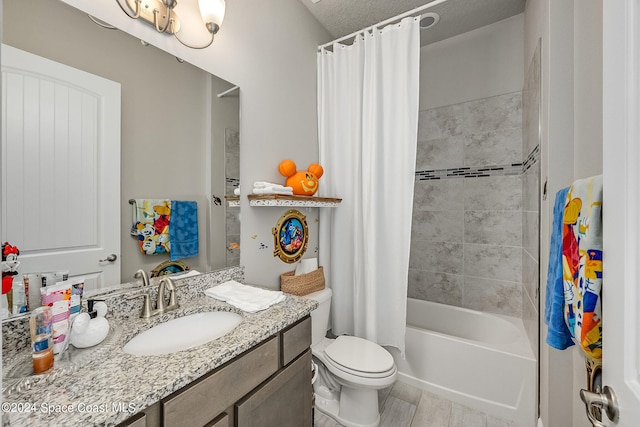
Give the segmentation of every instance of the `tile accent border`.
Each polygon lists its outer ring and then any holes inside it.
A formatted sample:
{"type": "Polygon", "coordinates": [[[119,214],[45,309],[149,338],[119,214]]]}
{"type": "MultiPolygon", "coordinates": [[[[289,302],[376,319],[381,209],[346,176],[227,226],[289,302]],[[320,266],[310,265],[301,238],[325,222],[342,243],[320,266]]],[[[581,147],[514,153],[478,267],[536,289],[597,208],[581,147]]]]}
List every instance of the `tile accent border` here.
{"type": "Polygon", "coordinates": [[[527,158],[523,164],[522,168],[522,172],[523,174],[539,161],[540,157],[540,146],[536,145],[527,158]]]}
{"type": "Polygon", "coordinates": [[[494,165],[440,169],[420,171],[416,171],[415,175],[417,180],[423,181],[428,180],[448,179],[457,178],[474,178],[495,176],[516,175],[522,175],[535,164],[539,161],[540,155],[540,149],[538,144],[528,156],[524,162],[500,165],[494,165]]]}
{"type": "Polygon", "coordinates": [[[228,185],[235,187],[239,187],[240,183],[240,180],[236,178],[225,177],[225,183],[228,185]]]}

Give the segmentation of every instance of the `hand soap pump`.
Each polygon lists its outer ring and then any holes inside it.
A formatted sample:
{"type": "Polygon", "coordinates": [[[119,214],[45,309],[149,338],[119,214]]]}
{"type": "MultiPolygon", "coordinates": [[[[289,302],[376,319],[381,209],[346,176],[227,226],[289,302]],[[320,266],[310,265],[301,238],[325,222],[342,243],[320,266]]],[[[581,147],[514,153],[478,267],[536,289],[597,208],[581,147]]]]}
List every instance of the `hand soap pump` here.
{"type": "Polygon", "coordinates": [[[91,319],[94,319],[98,317],[106,317],[107,309],[106,303],[102,300],[88,299],[87,304],[88,313],[91,319]]]}
{"type": "Polygon", "coordinates": [[[77,348],[84,348],[93,346],[98,344],[104,340],[108,334],[109,330],[109,325],[106,317],[107,309],[106,302],[89,299],[87,303],[88,312],[80,313],[74,320],[70,336],[70,343],[77,348]]]}

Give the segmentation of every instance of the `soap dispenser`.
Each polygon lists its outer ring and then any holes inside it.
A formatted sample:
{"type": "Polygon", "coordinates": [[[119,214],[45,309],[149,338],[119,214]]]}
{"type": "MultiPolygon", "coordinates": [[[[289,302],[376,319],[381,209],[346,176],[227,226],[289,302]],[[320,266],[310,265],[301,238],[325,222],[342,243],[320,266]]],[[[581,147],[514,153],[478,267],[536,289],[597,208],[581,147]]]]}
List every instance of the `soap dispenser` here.
{"type": "Polygon", "coordinates": [[[105,317],[107,312],[107,306],[105,302],[88,299],[87,304],[88,312],[81,313],[74,319],[70,335],[70,343],[77,348],[85,348],[97,345],[105,339],[109,331],[109,324],[105,317]]]}

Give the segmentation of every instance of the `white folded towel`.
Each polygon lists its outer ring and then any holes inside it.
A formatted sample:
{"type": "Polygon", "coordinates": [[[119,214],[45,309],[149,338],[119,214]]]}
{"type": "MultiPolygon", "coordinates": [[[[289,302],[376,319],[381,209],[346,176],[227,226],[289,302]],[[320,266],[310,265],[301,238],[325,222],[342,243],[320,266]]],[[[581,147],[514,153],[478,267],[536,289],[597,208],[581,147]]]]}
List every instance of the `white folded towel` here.
{"type": "Polygon", "coordinates": [[[181,272],[172,274],[170,277],[171,279],[176,280],[187,278],[199,275],[201,274],[199,271],[195,270],[190,270],[186,272],[181,272]]]}
{"type": "Polygon", "coordinates": [[[242,284],[233,280],[231,280],[212,287],[205,290],[205,294],[210,297],[226,302],[244,311],[252,313],[263,310],[284,300],[287,297],[280,291],[276,291],[268,290],[242,284]]]}
{"type": "Polygon", "coordinates": [[[266,187],[262,188],[254,188],[253,190],[253,194],[274,194],[293,195],[293,191],[292,187],[266,187]]]}
{"type": "Polygon", "coordinates": [[[254,188],[277,187],[275,188],[280,187],[280,188],[284,187],[283,185],[275,183],[259,181],[255,181],[257,182],[254,182],[254,188]]]}
{"type": "Polygon", "coordinates": [[[235,188],[234,191],[234,195],[239,196],[240,194],[240,188],[235,188]]]}

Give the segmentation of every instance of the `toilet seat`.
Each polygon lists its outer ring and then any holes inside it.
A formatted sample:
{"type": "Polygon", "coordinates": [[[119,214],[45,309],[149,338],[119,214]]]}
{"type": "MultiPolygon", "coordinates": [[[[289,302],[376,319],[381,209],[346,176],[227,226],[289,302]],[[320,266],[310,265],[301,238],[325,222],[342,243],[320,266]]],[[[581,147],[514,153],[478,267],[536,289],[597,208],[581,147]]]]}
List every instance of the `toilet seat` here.
{"type": "Polygon", "coordinates": [[[383,378],[394,374],[396,370],[393,358],[389,352],[377,344],[361,338],[350,336],[339,336],[329,345],[324,350],[325,360],[335,368],[355,376],[367,378],[383,378]]]}

